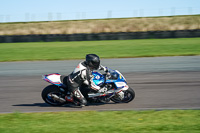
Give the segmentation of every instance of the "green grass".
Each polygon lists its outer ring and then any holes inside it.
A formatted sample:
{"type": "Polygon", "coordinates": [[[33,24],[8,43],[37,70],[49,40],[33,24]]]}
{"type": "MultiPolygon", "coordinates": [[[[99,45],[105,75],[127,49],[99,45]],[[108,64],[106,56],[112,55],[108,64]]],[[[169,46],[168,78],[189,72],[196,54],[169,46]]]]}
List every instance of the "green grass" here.
{"type": "Polygon", "coordinates": [[[144,57],[167,56],[179,56],[196,55],[200,55],[200,38],[180,38],[178,39],[152,39],[130,40],[122,40],[100,41],[88,41],[66,42],[45,42],[23,43],[0,43],[0,61],[21,61],[44,60],[58,60],[79,59],[84,58],[86,54],[90,53],[94,53],[98,54],[102,58],[115,58],[138,57],[144,57]]]}
{"type": "Polygon", "coordinates": [[[143,132],[152,133],[156,132],[158,133],[162,132],[169,133],[200,133],[200,110],[165,110],[163,111],[112,111],[100,112],[94,111],[74,112],[36,113],[20,113],[4,114],[0,114],[0,132],[3,133],[50,133],[48,132],[57,133],[103,133],[139,133],[143,132]]]}

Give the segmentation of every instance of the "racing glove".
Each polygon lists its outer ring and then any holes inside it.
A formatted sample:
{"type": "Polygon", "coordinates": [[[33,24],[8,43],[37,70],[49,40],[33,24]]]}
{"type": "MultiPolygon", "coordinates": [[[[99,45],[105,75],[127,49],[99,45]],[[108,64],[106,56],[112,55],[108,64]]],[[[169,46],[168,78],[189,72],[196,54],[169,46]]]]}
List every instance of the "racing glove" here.
{"type": "Polygon", "coordinates": [[[92,89],[96,91],[100,91],[98,90],[102,89],[93,82],[91,82],[90,87],[92,89]]]}
{"type": "Polygon", "coordinates": [[[111,75],[108,71],[106,74],[107,78],[111,78],[111,75]]]}

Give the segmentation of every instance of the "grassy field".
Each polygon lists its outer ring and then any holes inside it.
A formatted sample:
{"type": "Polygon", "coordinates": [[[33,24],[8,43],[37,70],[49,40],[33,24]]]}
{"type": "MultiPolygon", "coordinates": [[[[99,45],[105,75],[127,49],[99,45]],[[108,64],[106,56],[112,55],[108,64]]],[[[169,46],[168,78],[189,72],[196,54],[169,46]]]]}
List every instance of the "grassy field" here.
{"type": "Polygon", "coordinates": [[[20,113],[4,114],[0,114],[0,132],[3,133],[50,133],[48,132],[57,133],[103,133],[139,133],[143,132],[152,133],[156,132],[157,133],[163,132],[168,133],[200,133],[200,110],[175,110],[155,111],[151,111],[112,111],[100,112],[94,111],[74,112],[36,113],[20,113]]]}
{"type": "Polygon", "coordinates": [[[64,34],[85,33],[91,33],[112,32],[129,32],[150,31],[164,31],[169,30],[167,31],[176,30],[185,30],[200,29],[200,15],[190,15],[188,16],[181,16],[153,17],[131,18],[106,19],[86,20],[78,20],[74,21],[70,20],[66,21],[57,21],[41,22],[37,22],[15,23],[0,23],[0,35],[19,35],[40,34],[64,34]]]}
{"type": "Polygon", "coordinates": [[[122,40],[100,41],[95,41],[61,42],[47,42],[25,43],[0,43],[0,62],[7,61],[22,61],[45,60],[58,60],[79,59],[84,58],[86,54],[90,53],[94,53],[98,54],[102,58],[115,58],[138,57],[143,57],[166,56],[179,56],[196,55],[200,55],[200,38],[181,38],[177,39],[152,39],[130,40],[122,40]]]}
{"type": "MultiPolygon", "coordinates": [[[[62,133],[66,132],[73,133],[136,133],[146,132],[151,133],[158,133],[162,132],[169,133],[200,133],[200,110],[173,110],[155,111],[110,111],[100,112],[94,111],[72,112],[63,112],[41,113],[19,113],[19,112],[8,114],[0,114],[0,133],[45,133],[49,132],[58,133],[62,133]]],[[[104,58],[114,58],[137,57],[171,56],[175,56],[200,55],[200,38],[182,38],[180,39],[150,39],[132,40],[94,41],[72,42],[49,42],[27,43],[0,43],[0,61],[11,61],[46,60],[56,60],[77,59],[84,58],[87,53],[95,53],[104,58]]]]}

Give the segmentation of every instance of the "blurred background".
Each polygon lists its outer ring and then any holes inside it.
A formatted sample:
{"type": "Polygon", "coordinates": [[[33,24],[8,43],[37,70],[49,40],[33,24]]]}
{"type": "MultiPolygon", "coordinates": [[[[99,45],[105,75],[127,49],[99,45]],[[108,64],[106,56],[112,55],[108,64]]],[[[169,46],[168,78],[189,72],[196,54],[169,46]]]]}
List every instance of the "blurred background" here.
{"type": "Polygon", "coordinates": [[[162,1],[154,0],[142,0],[138,1],[132,0],[118,0],[120,1],[110,0],[109,1],[103,0],[99,1],[85,0],[84,1],[78,0],[71,1],[61,0],[53,1],[55,0],[36,0],[32,1],[18,0],[17,1],[11,0],[2,0],[0,6],[0,35],[13,35],[56,34],[73,34],[80,33],[125,32],[161,31],[184,30],[191,30],[200,29],[200,0],[166,0],[162,1]]]}
{"type": "Polygon", "coordinates": [[[139,17],[151,17],[166,16],[185,15],[195,15],[200,13],[200,8],[195,6],[193,7],[175,7],[163,8],[155,7],[151,9],[139,9],[137,8],[120,10],[106,10],[102,9],[98,11],[81,11],[77,10],[76,12],[55,12],[57,11],[53,10],[50,12],[41,13],[44,11],[42,11],[39,13],[34,12],[12,13],[5,13],[7,14],[0,13],[0,21],[1,23],[10,22],[24,22],[43,21],[50,21],[69,20],[75,20],[94,19],[122,18],[139,17]]]}

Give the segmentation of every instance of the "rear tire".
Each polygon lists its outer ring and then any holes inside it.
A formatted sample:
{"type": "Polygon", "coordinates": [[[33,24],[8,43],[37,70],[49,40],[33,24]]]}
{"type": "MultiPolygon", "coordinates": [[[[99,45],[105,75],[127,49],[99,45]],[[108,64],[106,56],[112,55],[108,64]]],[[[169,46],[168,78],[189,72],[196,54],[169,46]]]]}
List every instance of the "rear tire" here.
{"type": "Polygon", "coordinates": [[[133,89],[132,88],[128,88],[128,90],[124,91],[124,99],[121,100],[119,97],[118,95],[117,97],[117,95],[111,98],[112,101],[116,103],[127,103],[131,101],[135,98],[135,93],[133,89]]]}
{"type": "Polygon", "coordinates": [[[62,94],[58,86],[54,85],[50,85],[45,88],[43,90],[41,94],[43,100],[47,103],[53,106],[61,106],[65,104],[66,103],[62,103],[53,99],[48,95],[53,94],[55,94],[60,97],[62,96],[62,94]]]}

